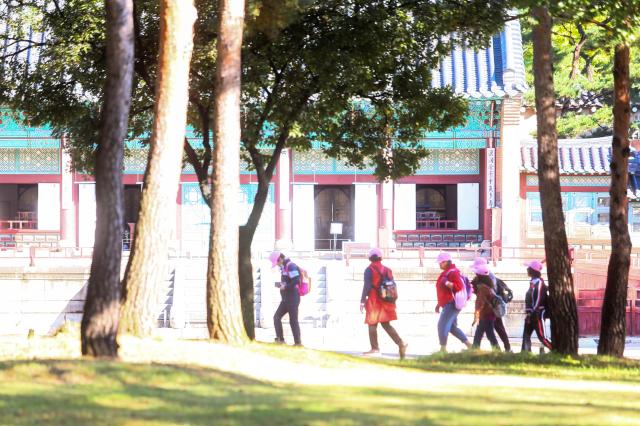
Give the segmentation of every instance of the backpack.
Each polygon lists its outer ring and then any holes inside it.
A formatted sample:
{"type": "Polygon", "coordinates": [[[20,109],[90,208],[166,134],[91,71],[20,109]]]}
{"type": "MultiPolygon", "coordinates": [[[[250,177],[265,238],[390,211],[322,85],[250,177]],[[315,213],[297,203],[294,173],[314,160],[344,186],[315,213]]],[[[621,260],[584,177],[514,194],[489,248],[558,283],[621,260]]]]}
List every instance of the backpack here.
{"type": "Polygon", "coordinates": [[[491,306],[493,311],[496,316],[496,317],[501,318],[505,316],[507,312],[507,303],[503,298],[503,297],[499,295],[495,295],[492,299],[491,302],[491,306]]]}
{"type": "Polygon", "coordinates": [[[304,296],[308,294],[311,290],[311,278],[307,271],[307,270],[298,267],[300,271],[301,277],[300,281],[298,285],[298,292],[300,296],[304,296]]]}
{"type": "Polygon", "coordinates": [[[496,293],[505,303],[509,303],[513,298],[513,293],[511,289],[507,286],[505,282],[500,279],[496,278],[496,285],[497,289],[496,293]]]}
{"type": "MultiPolygon", "coordinates": [[[[300,275],[300,280],[297,286],[298,293],[300,296],[304,296],[308,294],[311,290],[311,278],[306,270],[297,265],[300,275]]],[[[288,263],[286,271],[288,273],[288,263]]]]}
{"type": "Polygon", "coordinates": [[[397,286],[393,278],[392,274],[390,275],[391,270],[383,266],[383,272],[379,274],[381,275],[379,284],[377,288],[377,292],[380,299],[385,302],[391,303],[395,303],[398,297],[397,286]]]}
{"type": "MultiPolygon", "coordinates": [[[[463,285],[462,290],[454,293],[452,289],[454,297],[455,306],[457,310],[462,310],[473,293],[473,288],[470,281],[467,276],[460,273],[460,277],[462,281],[463,285]]],[[[448,272],[445,277],[448,281],[448,272]]]]}

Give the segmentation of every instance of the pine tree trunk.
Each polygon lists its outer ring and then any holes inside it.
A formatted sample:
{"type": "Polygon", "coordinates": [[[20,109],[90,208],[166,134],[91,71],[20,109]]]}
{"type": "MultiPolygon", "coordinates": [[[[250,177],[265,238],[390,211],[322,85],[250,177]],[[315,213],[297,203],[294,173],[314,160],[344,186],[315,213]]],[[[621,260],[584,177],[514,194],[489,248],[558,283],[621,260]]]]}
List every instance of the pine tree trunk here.
{"type": "Polygon", "coordinates": [[[239,261],[238,268],[240,284],[240,290],[242,314],[245,330],[250,339],[255,339],[255,326],[254,283],[252,262],[251,255],[251,249],[253,238],[256,229],[251,229],[245,225],[240,227],[239,232],[239,261]]]}
{"type": "Polygon", "coordinates": [[[193,45],[193,27],[196,17],[196,11],[192,0],[161,0],[160,47],[155,99],[155,113],[139,213],[132,248],[123,283],[123,296],[124,304],[121,314],[120,332],[146,337],[151,334],[157,323],[159,298],[157,286],[167,278],[168,266],[167,258],[169,242],[175,232],[176,198],[181,173],[188,97],[189,69],[193,45]]]}
{"type": "Polygon", "coordinates": [[[622,357],[624,352],[626,332],[626,306],[628,279],[630,264],[631,242],[628,227],[628,207],[627,192],[629,144],[630,106],[630,50],[628,44],[619,44],[615,47],[614,60],[614,103],[613,112],[614,116],[612,148],[610,200],[610,216],[611,252],[608,268],[606,288],[601,320],[600,339],[598,345],[598,354],[622,357]]]}
{"type": "Polygon", "coordinates": [[[563,354],[578,355],[578,327],[577,312],[568,252],[568,245],[563,215],[559,176],[555,99],[552,64],[551,30],[552,24],[548,9],[535,6],[532,10],[534,18],[538,21],[533,30],[534,64],[534,80],[537,112],[538,172],[544,233],[545,252],[547,262],[550,294],[549,303],[552,331],[552,340],[554,351],[563,354]]]}
{"type": "Polygon", "coordinates": [[[238,209],[240,146],[241,137],[240,124],[241,60],[242,37],[244,22],[244,0],[219,0],[219,28],[217,42],[216,86],[215,97],[213,175],[212,196],[211,235],[207,277],[207,322],[210,338],[229,343],[241,343],[247,339],[243,322],[239,288],[238,261],[239,240],[238,209]]]}
{"type": "Polygon", "coordinates": [[[96,157],[95,177],[96,181],[96,202],[97,210],[95,240],[90,276],[81,327],[81,354],[96,357],[116,357],[118,353],[117,337],[120,300],[120,269],[121,265],[124,195],[122,180],[122,173],[124,149],[124,140],[127,134],[133,72],[134,49],[132,0],[106,0],[106,44],[107,78],[104,93],[104,103],[102,113],[101,132],[96,157]]]}

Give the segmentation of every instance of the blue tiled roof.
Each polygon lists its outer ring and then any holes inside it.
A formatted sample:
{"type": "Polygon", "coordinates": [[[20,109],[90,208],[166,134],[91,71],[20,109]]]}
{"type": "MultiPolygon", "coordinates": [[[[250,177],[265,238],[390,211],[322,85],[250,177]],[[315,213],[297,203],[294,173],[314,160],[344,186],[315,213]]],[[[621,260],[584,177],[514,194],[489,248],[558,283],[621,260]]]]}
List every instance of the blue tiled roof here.
{"type": "Polygon", "coordinates": [[[455,47],[449,56],[442,61],[439,68],[432,71],[432,87],[438,87],[451,86],[457,92],[473,98],[483,98],[502,97],[506,95],[513,95],[524,91],[526,86],[520,21],[515,20],[506,23],[503,31],[493,37],[488,48],[479,50],[474,50],[461,47],[455,47]]]}
{"type": "MultiPolygon", "coordinates": [[[[558,140],[558,152],[560,173],[563,175],[608,175],[610,171],[609,163],[611,154],[611,137],[602,137],[604,138],[581,139],[562,139],[558,140]]],[[[537,142],[534,140],[521,141],[521,171],[529,173],[533,173],[537,172],[538,165],[537,150],[537,142]]]]}

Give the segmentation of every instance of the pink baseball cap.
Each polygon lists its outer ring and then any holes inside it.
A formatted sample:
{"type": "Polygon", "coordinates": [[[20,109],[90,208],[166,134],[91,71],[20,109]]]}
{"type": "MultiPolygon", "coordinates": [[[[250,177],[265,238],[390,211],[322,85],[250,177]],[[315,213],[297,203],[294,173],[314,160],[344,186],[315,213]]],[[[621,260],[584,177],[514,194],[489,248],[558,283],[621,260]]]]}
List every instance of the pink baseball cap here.
{"type": "Polygon", "coordinates": [[[488,263],[486,258],[482,257],[478,257],[476,258],[475,258],[473,263],[472,268],[479,265],[487,265],[488,263]]]}
{"type": "Polygon", "coordinates": [[[449,253],[445,252],[440,252],[437,257],[437,263],[440,263],[446,261],[451,261],[452,259],[451,255],[449,253]]]}
{"type": "Polygon", "coordinates": [[[275,267],[277,264],[279,257],[280,259],[281,253],[280,251],[274,251],[270,254],[269,259],[272,263],[272,267],[275,267]]]}
{"type": "Polygon", "coordinates": [[[542,270],[543,266],[541,262],[537,260],[535,260],[525,263],[525,266],[529,267],[536,271],[540,272],[542,270]]]}
{"type": "Polygon", "coordinates": [[[489,275],[489,268],[487,264],[483,264],[477,264],[472,265],[471,270],[478,275],[489,275]]]}
{"type": "Polygon", "coordinates": [[[373,256],[378,256],[376,257],[382,258],[382,252],[380,248],[374,247],[369,250],[368,255],[369,258],[373,256]]]}

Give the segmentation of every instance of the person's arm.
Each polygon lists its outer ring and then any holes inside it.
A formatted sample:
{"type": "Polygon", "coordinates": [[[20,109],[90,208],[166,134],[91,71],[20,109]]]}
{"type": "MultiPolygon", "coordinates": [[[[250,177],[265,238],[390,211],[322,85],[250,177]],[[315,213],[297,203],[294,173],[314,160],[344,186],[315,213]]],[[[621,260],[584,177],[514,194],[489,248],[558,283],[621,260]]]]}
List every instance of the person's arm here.
{"type": "Polygon", "coordinates": [[[364,281],[362,293],[361,298],[361,304],[365,303],[369,293],[373,287],[372,282],[372,273],[371,268],[366,268],[365,272],[364,273],[364,281]]]}
{"type": "Polygon", "coordinates": [[[548,292],[548,288],[542,280],[539,285],[539,293],[540,293],[538,305],[536,309],[541,312],[547,306],[548,292]]]}
{"type": "Polygon", "coordinates": [[[460,275],[460,271],[454,270],[450,272],[449,273],[447,277],[448,281],[445,285],[452,290],[453,293],[456,293],[462,290],[464,286],[460,275]]]}

